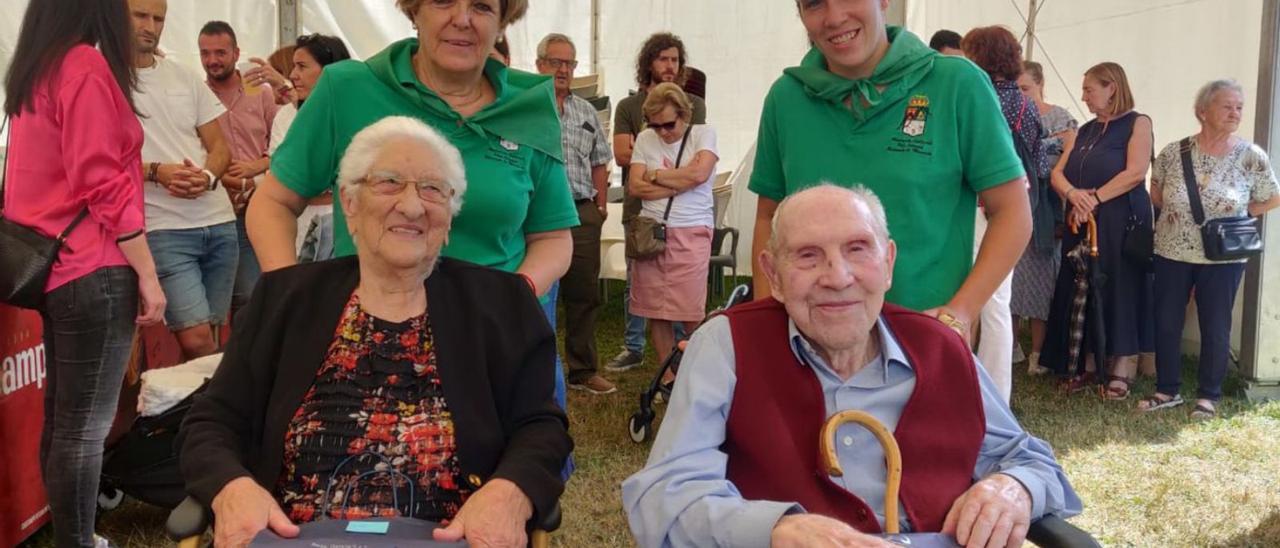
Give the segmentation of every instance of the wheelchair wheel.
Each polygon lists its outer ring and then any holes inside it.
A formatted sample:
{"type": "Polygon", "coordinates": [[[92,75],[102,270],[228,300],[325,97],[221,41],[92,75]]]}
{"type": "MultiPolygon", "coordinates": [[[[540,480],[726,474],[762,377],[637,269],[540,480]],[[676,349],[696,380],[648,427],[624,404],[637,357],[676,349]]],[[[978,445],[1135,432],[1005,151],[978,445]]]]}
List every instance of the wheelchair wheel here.
{"type": "Polygon", "coordinates": [[[123,491],[112,487],[103,487],[99,492],[97,498],[97,505],[98,509],[104,512],[113,510],[120,505],[124,497],[123,491]]]}
{"type": "Polygon", "coordinates": [[[631,416],[628,423],[628,429],[631,440],[636,443],[643,443],[649,438],[652,416],[646,417],[640,413],[636,413],[631,416]]]}

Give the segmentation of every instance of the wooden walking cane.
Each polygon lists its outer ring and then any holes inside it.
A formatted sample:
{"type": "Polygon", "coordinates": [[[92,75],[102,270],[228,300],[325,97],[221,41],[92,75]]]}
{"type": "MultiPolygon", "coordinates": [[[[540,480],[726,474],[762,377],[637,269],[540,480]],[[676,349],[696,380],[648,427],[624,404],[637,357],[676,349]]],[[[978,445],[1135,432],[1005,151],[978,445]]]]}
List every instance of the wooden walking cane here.
{"type": "Polygon", "coordinates": [[[893,435],[883,424],[868,413],[855,410],[847,410],[836,413],[827,419],[821,431],[820,450],[825,459],[827,473],[834,477],[843,477],[843,472],[836,455],[834,438],[839,427],[849,423],[856,423],[870,431],[877,439],[883,448],[885,455],[887,474],[884,511],[885,519],[885,532],[892,535],[900,533],[898,513],[898,500],[902,469],[900,450],[893,435]]]}

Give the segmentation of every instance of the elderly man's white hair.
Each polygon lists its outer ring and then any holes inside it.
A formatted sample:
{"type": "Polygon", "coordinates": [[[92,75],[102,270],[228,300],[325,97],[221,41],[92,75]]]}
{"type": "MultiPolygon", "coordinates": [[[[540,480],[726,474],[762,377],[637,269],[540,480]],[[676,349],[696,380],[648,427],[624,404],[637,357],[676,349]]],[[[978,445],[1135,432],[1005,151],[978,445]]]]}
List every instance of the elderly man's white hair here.
{"type": "Polygon", "coordinates": [[[338,175],[339,187],[355,198],[360,180],[368,175],[381,149],[389,143],[398,140],[406,140],[431,152],[440,163],[437,167],[441,170],[446,182],[453,191],[450,203],[451,212],[456,215],[460,211],[467,185],[463,161],[459,152],[446,138],[425,123],[413,118],[402,116],[388,116],[356,133],[341,160],[338,175]]]}
{"type": "Polygon", "coordinates": [[[570,37],[564,34],[558,33],[550,33],[540,41],[536,48],[536,54],[538,59],[547,59],[548,49],[551,44],[558,43],[563,43],[567,44],[573,49],[576,57],[576,46],[570,37]]]}
{"type": "Polygon", "coordinates": [[[800,191],[785,198],[780,202],[771,221],[771,236],[767,244],[767,249],[772,253],[777,253],[783,244],[781,234],[779,230],[779,221],[792,201],[798,197],[809,193],[822,190],[833,191],[844,194],[862,204],[866,207],[870,214],[869,222],[874,233],[879,241],[882,248],[887,248],[890,236],[887,224],[887,217],[883,206],[879,198],[869,189],[861,185],[855,185],[851,187],[843,187],[827,181],[823,181],[818,184],[800,191]]]}

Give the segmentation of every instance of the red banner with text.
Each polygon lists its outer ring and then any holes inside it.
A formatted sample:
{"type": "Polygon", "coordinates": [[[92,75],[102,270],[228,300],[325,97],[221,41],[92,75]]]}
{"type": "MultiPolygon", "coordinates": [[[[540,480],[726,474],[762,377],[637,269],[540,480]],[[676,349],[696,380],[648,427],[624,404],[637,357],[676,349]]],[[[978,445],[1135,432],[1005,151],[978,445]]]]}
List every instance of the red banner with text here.
{"type": "Polygon", "coordinates": [[[43,400],[47,376],[45,348],[43,344],[41,319],[37,313],[0,304],[0,425],[0,534],[0,546],[13,546],[37,531],[49,518],[45,492],[43,488],[38,456],[43,417],[43,400]]]}

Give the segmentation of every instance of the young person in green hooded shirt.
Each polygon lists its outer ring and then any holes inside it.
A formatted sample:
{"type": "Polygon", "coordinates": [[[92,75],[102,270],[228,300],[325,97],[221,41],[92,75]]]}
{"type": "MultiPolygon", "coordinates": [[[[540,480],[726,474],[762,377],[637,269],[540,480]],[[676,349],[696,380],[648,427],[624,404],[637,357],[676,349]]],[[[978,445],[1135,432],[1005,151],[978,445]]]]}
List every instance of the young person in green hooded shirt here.
{"type": "MultiPolygon", "coordinates": [[[[294,264],[294,220],[309,198],[333,187],[339,160],[355,133],[386,116],[405,115],[422,120],[445,135],[462,152],[468,179],[476,183],[452,229],[443,255],[524,275],[537,294],[544,294],[567,270],[573,249],[569,229],[579,224],[562,163],[559,122],[550,78],[508,69],[488,56],[501,32],[526,12],[528,0],[397,0],[397,5],[416,26],[418,37],[397,41],[365,62],[343,62],[327,67],[272,161],[271,171],[249,208],[249,234],[265,271],[294,264]]],[[[340,206],[335,209],[335,255],[353,255],[354,249],[340,206]]]]}
{"type": "MultiPolygon", "coordinates": [[[[1030,236],[1031,220],[1024,173],[987,74],[964,58],[940,56],[910,32],[884,24],[890,0],[797,0],[798,11],[813,47],[797,67],[787,68],[770,90],[763,107],[754,168],[748,188],[759,195],[752,254],[757,258],[771,235],[771,220],[779,202],[786,196],[825,180],[870,187],[882,200],[900,249],[894,279],[911,281],[894,286],[886,296],[890,302],[930,313],[965,336],[980,310],[1015,265],[1030,236]],[[989,227],[975,262],[973,255],[974,219],[979,196],[988,215],[989,227]]],[[[754,288],[757,299],[771,295],[762,270],[756,267],[754,288]]]]}

